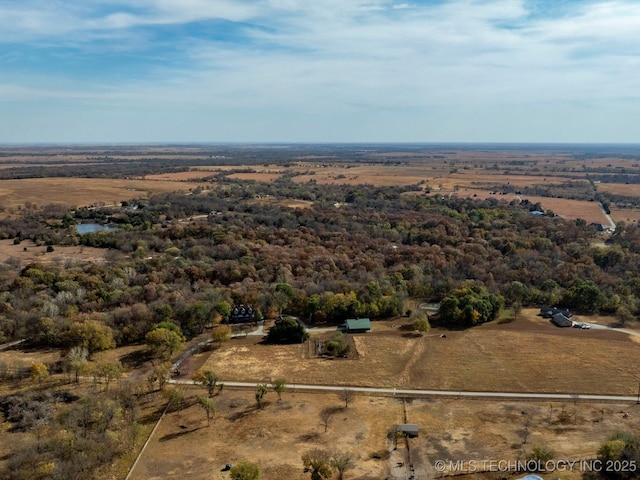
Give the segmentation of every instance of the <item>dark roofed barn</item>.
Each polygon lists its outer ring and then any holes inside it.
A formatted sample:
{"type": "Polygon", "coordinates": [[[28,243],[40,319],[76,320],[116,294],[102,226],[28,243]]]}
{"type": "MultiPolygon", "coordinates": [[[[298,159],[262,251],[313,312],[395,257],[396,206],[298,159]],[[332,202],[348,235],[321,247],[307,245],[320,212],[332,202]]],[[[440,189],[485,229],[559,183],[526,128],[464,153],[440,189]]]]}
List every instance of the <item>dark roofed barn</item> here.
{"type": "Polygon", "coordinates": [[[551,321],[553,324],[559,327],[570,327],[573,325],[573,321],[572,321],[563,314],[561,313],[557,313],[552,317],[551,321]]]}

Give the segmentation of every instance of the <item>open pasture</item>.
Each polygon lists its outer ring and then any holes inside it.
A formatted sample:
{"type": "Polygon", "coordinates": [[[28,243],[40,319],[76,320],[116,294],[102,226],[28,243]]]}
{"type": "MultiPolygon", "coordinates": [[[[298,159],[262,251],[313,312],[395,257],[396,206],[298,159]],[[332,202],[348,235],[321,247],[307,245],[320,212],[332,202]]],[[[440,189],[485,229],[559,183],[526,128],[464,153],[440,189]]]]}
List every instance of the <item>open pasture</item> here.
{"type": "Polygon", "coordinates": [[[47,252],[47,247],[44,245],[38,246],[31,241],[26,240],[18,244],[14,244],[14,241],[10,239],[0,240],[0,263],[11,262],[15,265],[17,263],[24,265],[32,262],[45,263],[57,263],[63,265],[72,264],[85,261],[98,262],[105,259],[108,250],[83,246],[68,246],[56,245],[53,252],[47,252]]]}
{"type": "MultiPolygon", "coordinates": [[[[407,464],[412,462],[421,478],[436,478],[435,464],[436,460],[522,460],[537,444],[553,448],[556,459],[592,458],[599,445],[615,430],[640,428],[640,411],[636,405],[583,403],[494,401],[463,399],[408,399],[357,395],[347,409],[336,393],[312,394],[286,390],[279,403],[274,392],[268,392],[264,409],[257,409],[252,391],[227,389],[214,398],[218,409],[209,427],[204,412],[194,401],[195,394],[204,395],[202,388],[188,387],[184,409],[166,415],[133,472],[131,480],[176,479],[180,478],[224,480],[230,477],[223,471],[225,464],[248,460],[261,466],[263,480],[308,480],[309,474],[303,472],[301,457],[307,451],[319,449],[352,453],[353,467],[345,472],[345,478],[376,480],[387,478],[406,479],[407,464]],[[406,450],[405,441],[389,435],[395,425],[406,422],[419,425],[419,438],[409,439],[410,455],[406,450]],[[333,416],[325,433],[321,417],[322,411],[331,411],[333,416]],[[620,411],[630,412],[629,418],[623,418],[620,411]]],[[[565,475],[561,478],[581,478],[565,475]]]]}
{"type": "Polygon", "coordinates": [[[446,331],[446,338],[440,338],[440,331],[435,330],[421,338],[401,328],[402,323],[374,322],[372,332],[354,336],[356,359],[309,358],[309,345],[267,345],[260,343],[260,337],[236,338],[211,353],[204,365],[218,372],[222,380],[265,382],[284,376],[290,383],[298,383],[415,389],[558,393],[576,392],[593,394],[632,395],[637,393],[639,377],[634,365],[640,360],[640,343],[632,341],[627,334],[601,330],[560,329],[545,321],[538,321],[537,312],[532,309],[524,312],[518,320],[507,324],[492,323],[464,331],[446,331]]]}
{"type": "Polygon", "coordinates": [[[60,204],[74,206],[86,206],[112,204],[136,198],[145,198],[150,195],[160,193],[186,191],[199,185],[191,182],[117,179],[79,178],[33,178],[31,179],[0,180],[0,204],[4,209],[5,214],[16,213],[18,209],[29,203],[39,206],[50,204],[60,204]]]}
{"type": "MultiPolygon", "coordinates": [[[[422,478],[435,478],[435,460],[523,460],[535,445],[552,447],[556,459],[591,458],[610,433],[617,430],[632,430],[640,427],[640,409],[635,403],[623,404],[562,401],[545,402],[501,400],[492,401],[457,398],[416,399],[387,396],[357,395],[346,409],[337,392],[303,393],[291,386],[296,383],[432,389],[620,394],[634,396],[639,381],[634,366],[640,358],[640,345],[624,333],[593,330],[559,329],[540,317],[535,309],[526,309],[518,320],[506,324],[496,322],[465,331],[447,331],[444,339],[437,328],[421,338],[406,329],[406,318],[374,323],[373,332],[354,336],[357,353],[354,359],[310,358],[308,345],[261,345],[259,337],[236,338],[198,356],[180,372],[185,379],[203,365],[216,371],[222,380],[265,382],[284,376],[289,386],[279,403],[275,392],[268,392],[264,409],[256,408],[253,390],[226,388],[216,397],[217,415],[208,428],[204,412],[194,401],[196,394],[204,395],[202,387],[187,386],[186,408],[166,415],[135,470],[132,479],[178,478],[227,479],[223,465],[248,459],[262,467],[264,480],[302,480],[309,477],[302,470],[301,454],[317,448],[352,452],[355,467],[345,477],[369,480],[384,478],[405,478],[407,464],[411,461],[422,478]],[[398,443],[388,434],[396,423],[417,423],[421,432],[418,438],[410,440],[410,458],[402,439],[398,443]],[[321,416],[327,409],[333,413],[326,432],[321,416]]],[[[593,316],[579,320],[605,324],[611,319],[593,316]]],[[[580,478],[566,474],[561,478],[580,478]]]]}

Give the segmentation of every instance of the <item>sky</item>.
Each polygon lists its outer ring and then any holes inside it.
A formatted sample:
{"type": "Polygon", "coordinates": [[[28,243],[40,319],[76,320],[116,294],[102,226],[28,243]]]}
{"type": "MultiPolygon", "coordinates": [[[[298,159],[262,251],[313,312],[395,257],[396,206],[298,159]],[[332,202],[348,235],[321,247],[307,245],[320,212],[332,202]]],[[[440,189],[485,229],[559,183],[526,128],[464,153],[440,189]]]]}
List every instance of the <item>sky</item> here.
{"type": "Polygon", "coordinates": [[[640,0],[67,0],[5,0],[0,2],[0,143],[153,143],[210,142],[234,143],[435,142],[640,143],[640,0]]]}

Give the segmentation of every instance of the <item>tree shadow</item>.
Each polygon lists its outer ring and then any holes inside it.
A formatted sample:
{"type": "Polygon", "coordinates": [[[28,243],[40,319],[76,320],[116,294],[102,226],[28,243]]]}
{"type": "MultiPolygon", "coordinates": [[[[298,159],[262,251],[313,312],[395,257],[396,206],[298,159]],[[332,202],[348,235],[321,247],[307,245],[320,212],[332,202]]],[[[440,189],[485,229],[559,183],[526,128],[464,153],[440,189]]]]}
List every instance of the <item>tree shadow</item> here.
{"type": "Polygon", "coordinates": [[[192,429],[186,430],[165,435],[159,438],[159,442],[164,442],[175,439],[199,430],[206,427],[197,427],[192,429]]]}
{"type": "Polygon", "coordinates": [[[400,335],[404,338],[419,338],[424,336],[424,335],[418,332],[407,332],[400,335]]]}
{"type": "Polygon", "coordinates": [[[317,432],[308,432],[310,433],[303,434],[298,437],[300,442],[310,442],[308,443],[320,441],[321,435],[321,434],[317,432]]]}
{"type": "Polygon", "coordinates": [[[150,361],[153,359],[150,351],[144,347],[140,349],[129,353],[120,357],[120,361],[125,369],[133,369],[141,367],[145,363],[150,361]]]}
{"type": "Polygon", "coordinates": [[[140,424],[145,425],[157,422],[161,417],[165,409],[165,406],[161,406],[153,411],[147,414],[140,417],[139,422],[140,424]]]}
{"type": "MultiPolygon", "coordinates": [[[[253,405],[246,408],[242,411],[237,412],[227,417],[230,421],[234,421],[234,422],[243,418],[247,416],[253,412],[260,410],[257,405],[253,405]]],[[[263,402],[263,408],[268,404],[264,402],[263,402]]]]}

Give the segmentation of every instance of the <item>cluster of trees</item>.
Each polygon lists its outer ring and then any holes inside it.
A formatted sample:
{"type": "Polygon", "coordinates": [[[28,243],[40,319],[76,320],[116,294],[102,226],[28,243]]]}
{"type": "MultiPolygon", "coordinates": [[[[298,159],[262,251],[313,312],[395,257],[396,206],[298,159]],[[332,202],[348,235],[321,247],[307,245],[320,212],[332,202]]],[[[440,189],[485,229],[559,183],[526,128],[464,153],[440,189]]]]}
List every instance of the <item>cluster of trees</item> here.
{"type": "Polygon", "coordinates": [[[501,297],[490,293],[483,287],[475,284],[463,284],[442,300],[439,311],[438,320],[443,325],[459,327],[470,327],[493,320],[497,317],[503,305],[503,301],[501,297]]]}
{"type": "Polygon", "coordinates": [[[68,479],[95,478],[103,477],[117,458],[130,452],[139,439],[138,402],[129,388],[118,388],[110,391],[92,392],[82,396],[63,391],[40,394],[16,394],[0,398],[0,409],[14,430],[32,432],[32,436],[20,443],[5,463],[5,467],[0,473],[1,477],[8,480],[68,479]]]}

